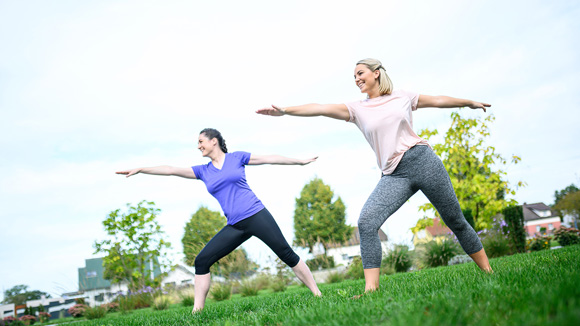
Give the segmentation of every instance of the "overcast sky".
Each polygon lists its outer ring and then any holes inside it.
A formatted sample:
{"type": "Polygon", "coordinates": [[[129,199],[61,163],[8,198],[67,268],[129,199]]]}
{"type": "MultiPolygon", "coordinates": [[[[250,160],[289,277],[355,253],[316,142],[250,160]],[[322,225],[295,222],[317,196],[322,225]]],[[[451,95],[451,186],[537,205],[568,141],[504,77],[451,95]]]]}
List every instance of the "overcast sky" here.
{"type": "MultiPolygon", "coordinates": [[[[222,131],[229,149],[302,158],[319,155],[319,161],[307,166],[253,166],[246,169],[250,186],[273,214],[290,243],[293,239],[293,203],[303,186],[317,175],[346,203],[348,224],[355,225],[361,208],[380,177],[373,152],[355,125],[325,118],[270,117],[255,115],[254,110],[271,104],[340,103],[364,98],[352,80],[355,62],[368,56],[381,59],[396,87],[430,95],[448,95],[492,103],[489,113],[461,111],[467,116],[495,115],[488,143],[504,156],[519,155],[523,162],[506,167],[510,183],[527,182],[514,198],[520,202],[553,204],[553,192],[580,181],[580,152],[578,148],[580,112],[577,96],[580,79],[580,4],[576,1],[289,1],[56,1],[0,0],[0,293],[20,283],[55,296],[78,289],[77,269],[93,256],[93,241],[105,239],[102,222],[112,210],[147,199],[162,210],[159,221],[171,242],[174,261],[181,260],[183,227],[201,204],[220,211],[219,205],[200,181],[141,175],[127,179],[113,172],[124,169],[165,164],[185,167],[208,162],[195,147],[199,130],[210,126],[222,131]]],[[[382,227],[395,243],[410,243],[410,229],[422,215],[416,208],[427,200],[418,193],[382,227]]],[[[414,129],[432,128],[444,133],[449,126],[451,110],[422,109],[414,113],[414,129]]],[[[252,239],[244,245],[252,258],[264,265],[273,259],[268,247],[252,239]]]]}

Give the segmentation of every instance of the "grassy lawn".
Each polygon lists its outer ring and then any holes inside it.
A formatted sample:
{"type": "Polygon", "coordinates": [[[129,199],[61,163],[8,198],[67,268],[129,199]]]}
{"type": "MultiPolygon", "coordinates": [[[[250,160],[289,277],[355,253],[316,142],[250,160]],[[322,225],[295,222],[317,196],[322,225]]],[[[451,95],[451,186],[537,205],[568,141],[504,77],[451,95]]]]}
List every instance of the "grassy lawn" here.
{"type": "Polygon", "coordinates": [[[422,270],[417,272],[397,274],[381,278],[381,287],[379,291],[366,295],[357,300],[349,299],[364,290],[363,280],[348,281],[320,286],[324,298],[314,298],[305,287],[296,287],[281,293],[262,292],[256,297],[234,297],[230,300],[219,302],[209,302],[204,311],[192,316],[189,308],[177,306],[165,311],[139,310],[126,315],[114,314],[98,320],[75,322],[74,326],[95,325],[310,325],[541,325],[580,325],[580,244],[559,249],[503,257],[490,260],[495,273],[490,276],[479,272],[474,263],[422,270]]]}

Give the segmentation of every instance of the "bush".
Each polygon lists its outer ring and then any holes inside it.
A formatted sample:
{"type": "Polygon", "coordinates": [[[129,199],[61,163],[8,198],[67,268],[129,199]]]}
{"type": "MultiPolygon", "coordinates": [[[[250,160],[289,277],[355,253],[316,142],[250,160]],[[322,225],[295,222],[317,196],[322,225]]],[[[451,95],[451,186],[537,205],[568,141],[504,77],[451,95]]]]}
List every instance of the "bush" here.
{"type": "Polygon", "coordinates": [[[85,311],[87,307],[85,304],[75,304],[75,305],[68,309],[68,313],[72,316],[76,318],[78,318],[84,316],[85,311]]]}
{"type": "Polygon", "coordinates": [[[229,299],[231,296],[232,285],[231,284],[223,283],[215,283],[212,287],[210,294],[213,299],[217,301],[221,301],[229,299]]]}
{"type": "Polygon", "coordinates": [[[408,246],[404,245],[396,245],[393,250],[391,250],[383,260],[382,265],[386,267],[385,270],[385,275],[391,270],[385,266],[389,265],[392,266],[396,272],[407,272],[411,267],[413,263],[412,260],[411,253],[408,246]]]}
{"type": "Polygon", "coordinates": [[[360,256],[355,256],[349,265],[347,269],[346,274],[349,279],[359,279],[364,278],[364,273],[363,269],[362,260],[360,256]]]}
{"type": "Polygon", "coordinates": [[[47,312],[41,311],[43,312],[39,312],[39,320],[41,323],[45,323],[45,322],[49,321],[52,316],[47,312]]]}
{"type": "Polygon", "coordinates": [[[573,228],[559,227],[554,233],[556,241],[562,246],[566,246],[570,245],[579,244],[580,242],[580,231],[577,229],[573,228]]]}
{"type": "Polygon", "coordinates": [[[422,256],[422,260],[425,266],[429,267],[446,266],[451,259],[455,256],[461,252],[457,244],[453,241],[449,239],[444,239],[446,240],[440,241],[433,240],[424,244],[425,250],[422,256]]]}
{"type": "Polygon", "coordinates": [[[194,304],[194,296],[192,295],[183,295],[179,297],[181,298],[181,304],[184,306],[188,307],[189,306],[193,306],[194,304]]]}
{"type": "Polygon", "coordinates": [[[152,306],[154,310],[164,310],[168,309],[171,303],[171,298],[165,295],[162,295],[157,297],[153,300],[153,302],[152,306]]]}
{"type": "Polygon", "coordinates": [[[106,308],[99,306],[95,307],[88,307],[85,309],[84,316],[88,319],[90,320],[103,318],[107,313],[107,312],[106,308]]]}
{"type": "MultiPolygon", "coordinates": [[[[19,320],[25,325],[33,325],[36,321],[36,317],[31,315],[24,315],[19,318],[19,320]]],[[[10,324],[13,325],[15,324],[10,324]]]]}
{"type": "Polygon", "coordinates": [[[239,290],[241,294],[242,297],[255,296],[258,294],[259,289],[258,284],[253,280],[245,279],[241,282],[239,290]]]}
{"type": "Polygon", "coordinates": [[[463,255],[458,255],[453,257],[448,263],[448,265],[454,265],[466,263],[473,262],[473,260],[470,256],[466,254],[461,254],[463,255]]]}
{"type": "Polygon", "coordinates": [[[551,238],[552,237],[546,236],[537,235],[534,239],[529,239],[527,245],[528,249],[531,251],[538,251],[548,249],[550,248],[550,244],[551,238]]]}
{"type": "Polygon", "coordinates": [[[505,230],[501,230],[508,236],[510,245],[514,251],[511,252],[525,252],[526,237],[526,233],[524,227],[523,209],[522,206],[510,206],[503,209],[502,213],[505,219],[505,230]]]}
{"type": "Polygon", "coordinates": [[[16,326],[20,326],[25,325],[24,322],[21,321],[12,316],[7,316],[2,320],[2,324],[5,325],[16,326]]]}
{"type": "Polygon", "coordinates": [[[108,313],[111,312],[115,312],[119,311],[119,303],[115,302],[109,302],[111,303],[106,303],[101,305],[101,307],[105,308],[108,313]]]}
{"type": "Polygon", "coordinates": [[[265,289],[269,287],[272,281],[272,275],[271,275],[267,273],[261,273],[255,277],[254,280],[255,283],[259,290],[265,289]]]}
{"type": "Polygon", "coordinates": [[[481,241],[486,253],[489,258],[495,258],[513,254],[514,252],[513,245],[510,244],[510,240],[508,236],[504,235],[501,231],[497,230],[491,229],[482,235],[481,241]]]}
{"type": "Polygon", "coordinates": [[[316,256],[312,259],[306,261],[306,265],[312,270],[318,270],[331,268],[335,267],[335,263],[334,258],[335,257],[323,255],[318,255],[316,256]]]}
{"type": "Polygon", "coordinates": [[[286,280],[283,278],[277,278],[272,282],[271,283],[270,288],[275,292],[283,292],[285,291],[287,287],[286,280]]]}
{"type": "Polygon", "coordinates": [[[341,282],[345,279],[345,275],[341,272],[337,271],[334,271],[329,273],[326,279],[326,283],[337,283],[341,282]]]}

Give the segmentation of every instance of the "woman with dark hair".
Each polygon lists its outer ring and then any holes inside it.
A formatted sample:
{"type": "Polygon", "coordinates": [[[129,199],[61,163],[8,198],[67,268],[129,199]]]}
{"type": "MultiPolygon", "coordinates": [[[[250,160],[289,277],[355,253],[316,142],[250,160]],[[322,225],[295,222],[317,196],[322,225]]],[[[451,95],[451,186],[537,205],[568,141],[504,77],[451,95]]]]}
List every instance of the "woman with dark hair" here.
{"type": "Polygon", "coordinates": [[[210,267],[217,261],[231,252],[252,236],[256,236],[272,249],[279,258],[292,268],[296,275],[311,291],[316,297],[321,294],[308,267],[289,246],[275,220],[247,184],[245,173],[245,165],[277,164],[282,165],[305,165],[315,161],[317,157],[304,160],[294,159],[276,155],[260,156],[240,151],[228,153],[225,142],[220,132],[214,129],[208,128],[201,131],[198,140],[198,149],[202,152],[202,156],[212,159],[208,164],[194,166],[190,168],[182,168],[167,166],[147,167],[115,172],[128,177],[140,173],[156,175],[179,176],[179,177],[202,180],[211,194],[218,200],[227,219],[227,225],[214,236],[205,246],[197,256],[194,263],[195,269],[195,299],[193,312],[203,309],[210,284],[210,267]]]}
{"type": "Polygon", "coordinates": [[[372,291],[378,289],[382,251],[378,231],[382,224],[416,192],[421,190],[438,211],[445,223],[457,237],[463,249],[483,271],[492,272],[487,256],[476,233],[466,220],[462,213],[448,174],[441,161],[432,150],[426,140],[419,137],[412,129],[412,111],[426,107],[450,108],[457,107],[467,107],[486,110],[489,104],[475,101],[442,96],[429,96],[401,90],[394,90],[392,83],[380,61],[373,59],[365,59],[357,63],[354,72],[355,83],[362,93],[367,93],[367,99],[343,104],[311,104],[289,107],[272,106],[255,111],[259,114],[275,116],[291,115],[296,116],[324,116],[354,123],[362,132],[376,154],[378,164],[382,172],[381,179],[363,207],[358,222],[361,252],[365,279],[365,291],[372,291]]]}

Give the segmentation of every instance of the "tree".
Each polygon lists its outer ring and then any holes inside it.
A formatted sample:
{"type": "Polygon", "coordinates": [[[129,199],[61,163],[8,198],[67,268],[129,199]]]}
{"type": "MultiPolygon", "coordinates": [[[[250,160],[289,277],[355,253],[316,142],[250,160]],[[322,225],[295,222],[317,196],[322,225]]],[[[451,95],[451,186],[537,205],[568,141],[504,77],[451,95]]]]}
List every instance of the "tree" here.
{"type": "Polygon", "coordinates": [[[570,215],[574,217],[574,228],[578,229],[578,220],[580,217],[580,191],[574,191],[576,192],[571,192],[567,194],[556,203],[555,208],[565,214],[570,215]]]}
{"type": "Polygon", "coordinates": [[[112,239],[94,242],[95,253],[105,253],[103,260],[104,270],[104,277],[114,283],[127,282],[131,290],[136,290],[148,286],[157,286],[161,280],[162,274],[154,276],[155,269],[165,270],[170,266],[163,260],[166,256],[166,248],[170,248],[170,243],[163,240],[164,233],[156,219],[161,210],[154,207],[154,202],[141,201],[137,206],[127,205],[127,211],[122,213],[119,209],[112,211],[103,223],[106,232],[112,239]]]}
{"type": "Polygon", "coordinates": [[[560,200],[564,198],[567,194],[575,192],[580,191],[574,184],[570,184],[570,185],[560,191],[556,190],[554,194],[555,200],[553,205],[552,205],[554,210],[555,210],[560,217],[560,218],[563,223],[563,219],[564,215],[562,211],[557,208],[556,207],[560,201],[560,200]]]}
{"type": "Polygon", "coordinates": [[[304,247],[308,247],[311,253],[315,244],[321,243],[326,253],[327,246],[332,243],[338,243],[346,241],[352,235],[353,227],[346,225],[346,221],[345,206],[339,196],[333,203],[334,194],[329,186],[324,184],[320,178],[315,178],[305,185],[296,201],[294,219],[295,238],[294,244],[304,247]]]}
{"type": "MultiPolygon", "coordinates": [[[[226,225],[226,218],[219,212],[210,210],[206,207],[202,206],[193,214],[189,222],[186,223],[184,234],[182,241],[186,263],[190,266],[194,266],[196,257],[201,250],[211,239],[216,234],[226,225]]],[[[242,247],[232,252],[212,266],[217,273],[226,277],[246,274],[250,271],[255,270],[260,266],[249,259],[246,252],[242,247]]]]}
{"type": "MultiPolygon", "coordinates": [[[[488,124],[494,121],[494,117],[490,115],[485,118],[470,119],[464,118],[458,113],[451,113],[452,123],[444,138],[444,142],[433,146],[434,151],[442,158],[443,163],[449,174],[461,207],[465,210],[470,210],[477,230],[489,227],[494,216],[507,206],[516,204],[515,199],[507,199],[507,195],[515,195],[515,189],[511,187],[506,178],[507,173],[501,169],[508,162],[498,153],[493,146],[489,146],[484,143],[489,134],[488,124]]],[[[420,136],[428,139],[438,132],[425,129],[420,132],[420,136]]],[[[426,212],[431,211],[437,213],[432,204],[428,203],[421,206],[420,210],[426,212]]],[[[521,159],[513,154],[511,162],[516,165],[521,159]]],[[[515,188],[526,185],[520,181],[515,188]]]]}
{"type": "Polygon", "coordinates": [[[37,290],[32,291],[28,291],[29,286],[25,285],[17,285],[4,291],[4,300],[1,302],[4,304],[9,304],[22,305],[26,303],[26,301],[33,300],[39,300],[43,295],[47,298],[51,298],[50,294],[37,290]]]}

